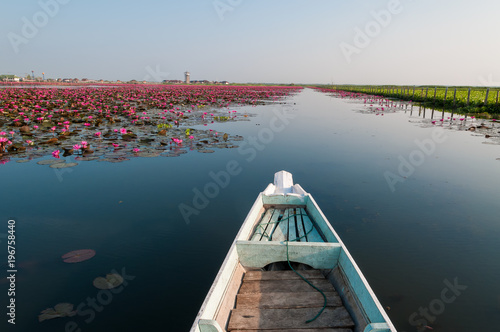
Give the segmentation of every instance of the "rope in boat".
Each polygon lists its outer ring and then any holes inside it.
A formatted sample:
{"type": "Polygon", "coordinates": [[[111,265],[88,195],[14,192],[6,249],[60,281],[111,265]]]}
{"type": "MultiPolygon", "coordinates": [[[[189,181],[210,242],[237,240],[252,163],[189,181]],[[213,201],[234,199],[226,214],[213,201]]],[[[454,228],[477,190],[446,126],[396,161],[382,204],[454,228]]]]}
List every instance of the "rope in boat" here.
{"type": "MultiPolygon", "coordinates": [[[[312,225],[312,228],[302,236],[295,238],[296,239],[286,241],[287,262],[292,271],[295,273],[308,284],[316,290],[321,293],[324,299],[324,303],[322,308],[315,317],[311,319],[306,321],[306,323],[312,322],[318,318],[322,313],[325,309],[327,305],[327,300],[326,296],[323,291],[322,291],[317,287],[313,285],[310,281],[299,273],[293,268],[289,259],[289,248],[288,243],[290,242],[298,241],[303,238],[305,238],[308,234],[314,230],[314,225],[312,225]]],[[[303,214],[301,210],[299,213],[292,214],[287,217],[275,222],[270,222],[262,224],[259,224],[258,228],[266,224],[266,227],[271,224],[276,224],[275,228],[278,227],[279,223],[292,217],[299,216],[307,216],[307,214],[303,214]]],[[[258,233],[265,237],[269,240],[271,240],[271,236],[266,233],[265,228],[263,228],[263,233],[258,233]]]]}

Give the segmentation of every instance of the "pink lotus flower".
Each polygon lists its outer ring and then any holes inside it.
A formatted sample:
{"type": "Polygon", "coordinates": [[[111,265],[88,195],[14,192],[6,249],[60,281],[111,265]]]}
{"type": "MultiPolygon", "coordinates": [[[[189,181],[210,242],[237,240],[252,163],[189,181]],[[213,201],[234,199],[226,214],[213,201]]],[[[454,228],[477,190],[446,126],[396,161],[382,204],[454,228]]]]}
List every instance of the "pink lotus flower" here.
{"type": "Polygon", "coordinates": [[[133,152],[137,153],[141,151],[140,150],[139,148],[135,148],[134,147],[133,152]]]}
{"type": "Polygon", "coordinates": [[[56,150],[52,152],[52,156],[56,158],[61,158],[59,157],[60,151],[58,150],[56,150]]]}
{"type": "Polygon", "coordinates": [[[118,132],[118,129],[114,129],[114,132],[118,132]]]}
{"type": "Polygon", "coordinates": [[[53,131],[57,130],[56,129],[55,125],[54,127],[49,128],[53,131]]]}
{"type": "Polygon", "coordinates": [[[126,134],[127,132],[128,131],[124,128],[121,128],[120,131],[121,134],[126,134]]]}
{"type": "Polygon", "coordinates": [[[37,129],[40,128],[36,125],[33,126],[34,129],[37,129]]]}
{"type": "Polygon", "coordinates": [[[94,133],[94,136],[99,137],[101,136],[101,132],[98,132],[94,133]]]}
{"type": "Polygon", "coordinates": [[[117,148],[118,146],[119,148],[119,144],[113,143],[112,142],[113,147],[117,148]]]}
{"type": "Polygon", "coordinates": [[[85,126],[87,127],[91,125],[88,123],[84,123],[84,127],[85,126]]]}
{"type": "Polygon", "coordinates": [[[193,140],[191,139],[194,139],[194,137],[195,136],[191,135],[190,134],[189,139],[193,140]]]}
{"type": "Polygon", "coordinates": [[[74,150],[79,150],[83,147],[81,145],[77,144],[76,143],[73,147],[74,150]]]}

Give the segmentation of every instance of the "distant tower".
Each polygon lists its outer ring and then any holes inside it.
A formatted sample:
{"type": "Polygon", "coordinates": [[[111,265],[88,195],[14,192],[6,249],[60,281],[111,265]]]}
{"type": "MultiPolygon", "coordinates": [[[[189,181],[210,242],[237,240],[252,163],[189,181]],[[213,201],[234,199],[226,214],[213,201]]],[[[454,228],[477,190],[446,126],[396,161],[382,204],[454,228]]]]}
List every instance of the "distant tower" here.
{"type": "Polygon", "coordinates": [[[185,74],[185,83],[188,84],[190,83],[190,74],[187,70],[184,74],[185,74]]]}

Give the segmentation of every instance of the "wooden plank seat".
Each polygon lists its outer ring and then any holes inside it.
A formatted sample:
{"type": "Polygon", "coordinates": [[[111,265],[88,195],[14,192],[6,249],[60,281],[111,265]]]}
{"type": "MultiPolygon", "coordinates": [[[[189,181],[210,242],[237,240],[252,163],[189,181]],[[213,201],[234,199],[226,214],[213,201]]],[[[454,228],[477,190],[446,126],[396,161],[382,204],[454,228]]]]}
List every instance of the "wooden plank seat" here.
{"type": "Polygon", "coordinates": [[[237,296],[235,307],[231,312],[227,331],[240,331],[255,332],[259,331],[276,332],[290,331],[301,332],[329,331],[334,332],[352,332],[354,322],[343,305],[340,297],[332,285],[322,274],[319,270],[298,271],[313,284],[324,292],[327,299],[327,304],[325,309],[317,319],[309,323],[305,322],[316,316],[325,303],[322,294],[306,283],[294,271],[250,271],[245,274],[237,296]]]}

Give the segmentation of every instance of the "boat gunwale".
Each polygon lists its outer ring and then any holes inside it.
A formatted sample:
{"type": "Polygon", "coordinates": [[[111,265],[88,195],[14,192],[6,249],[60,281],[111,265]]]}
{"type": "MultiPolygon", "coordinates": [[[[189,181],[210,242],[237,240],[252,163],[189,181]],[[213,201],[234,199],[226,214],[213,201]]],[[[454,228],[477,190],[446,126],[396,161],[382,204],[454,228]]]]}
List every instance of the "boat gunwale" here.
{"type": "MultiPolygon", "coordinates": [[[[239,264],[240,264],[236,247],[237,241],[248,241],[255,230],[260,220],[262,213],[255,215],[257,210],[263,212],[268,208],[276,206],[294,206],[297,204],[287,203],[287,194],[272,195],[273,199],[282,198],[283,204],[264,204],[264,198],[271,196],[266,194],[268,190],[274,184],[270,184],[264,191],[260,193],[251,208],[231,245],[227,254],[194,321],[191,332],[199,332],[198,322],[201,320],[215,320],[228,288],[231,283],[235,272],[239,264]],[[220,287],[224,287],[220,299],[212,298],[216,291],[221,292],[220,287]],[[231,263],[230,273],[230,277],[224,282],[223,277],[231,263]],[[216,309],[209,306],[216,304],[216,309]],[[225,285],[219,285],[222,281],[225,285]]],[[[357,264],[343,242],[310,193],[304,191],[304,193],[300,199],[305,205],[306,212],[311,213],[314,209],[318,214],[320,218],[311,218],[316,227],[324,233],[323,227],[320,227],[320,222],[331,233],[339,244],[347,259],[357,275],[378,312],[381,316],[391,332],[397,331],[391,321],[357,264]]],[[[363,300],[359,298],[351,279],[342,266],[340,256],[337,265],[342,273],[359,307],[366,316],[366,320],[367,324],[374,323],[381,323],[372,320],[369,313],[365,311],[363,300]]],[[[221,327],[225,332],[225,326],[221,327]]],[[[293,194],[295,198],[297,194],[293,194]]]]}

